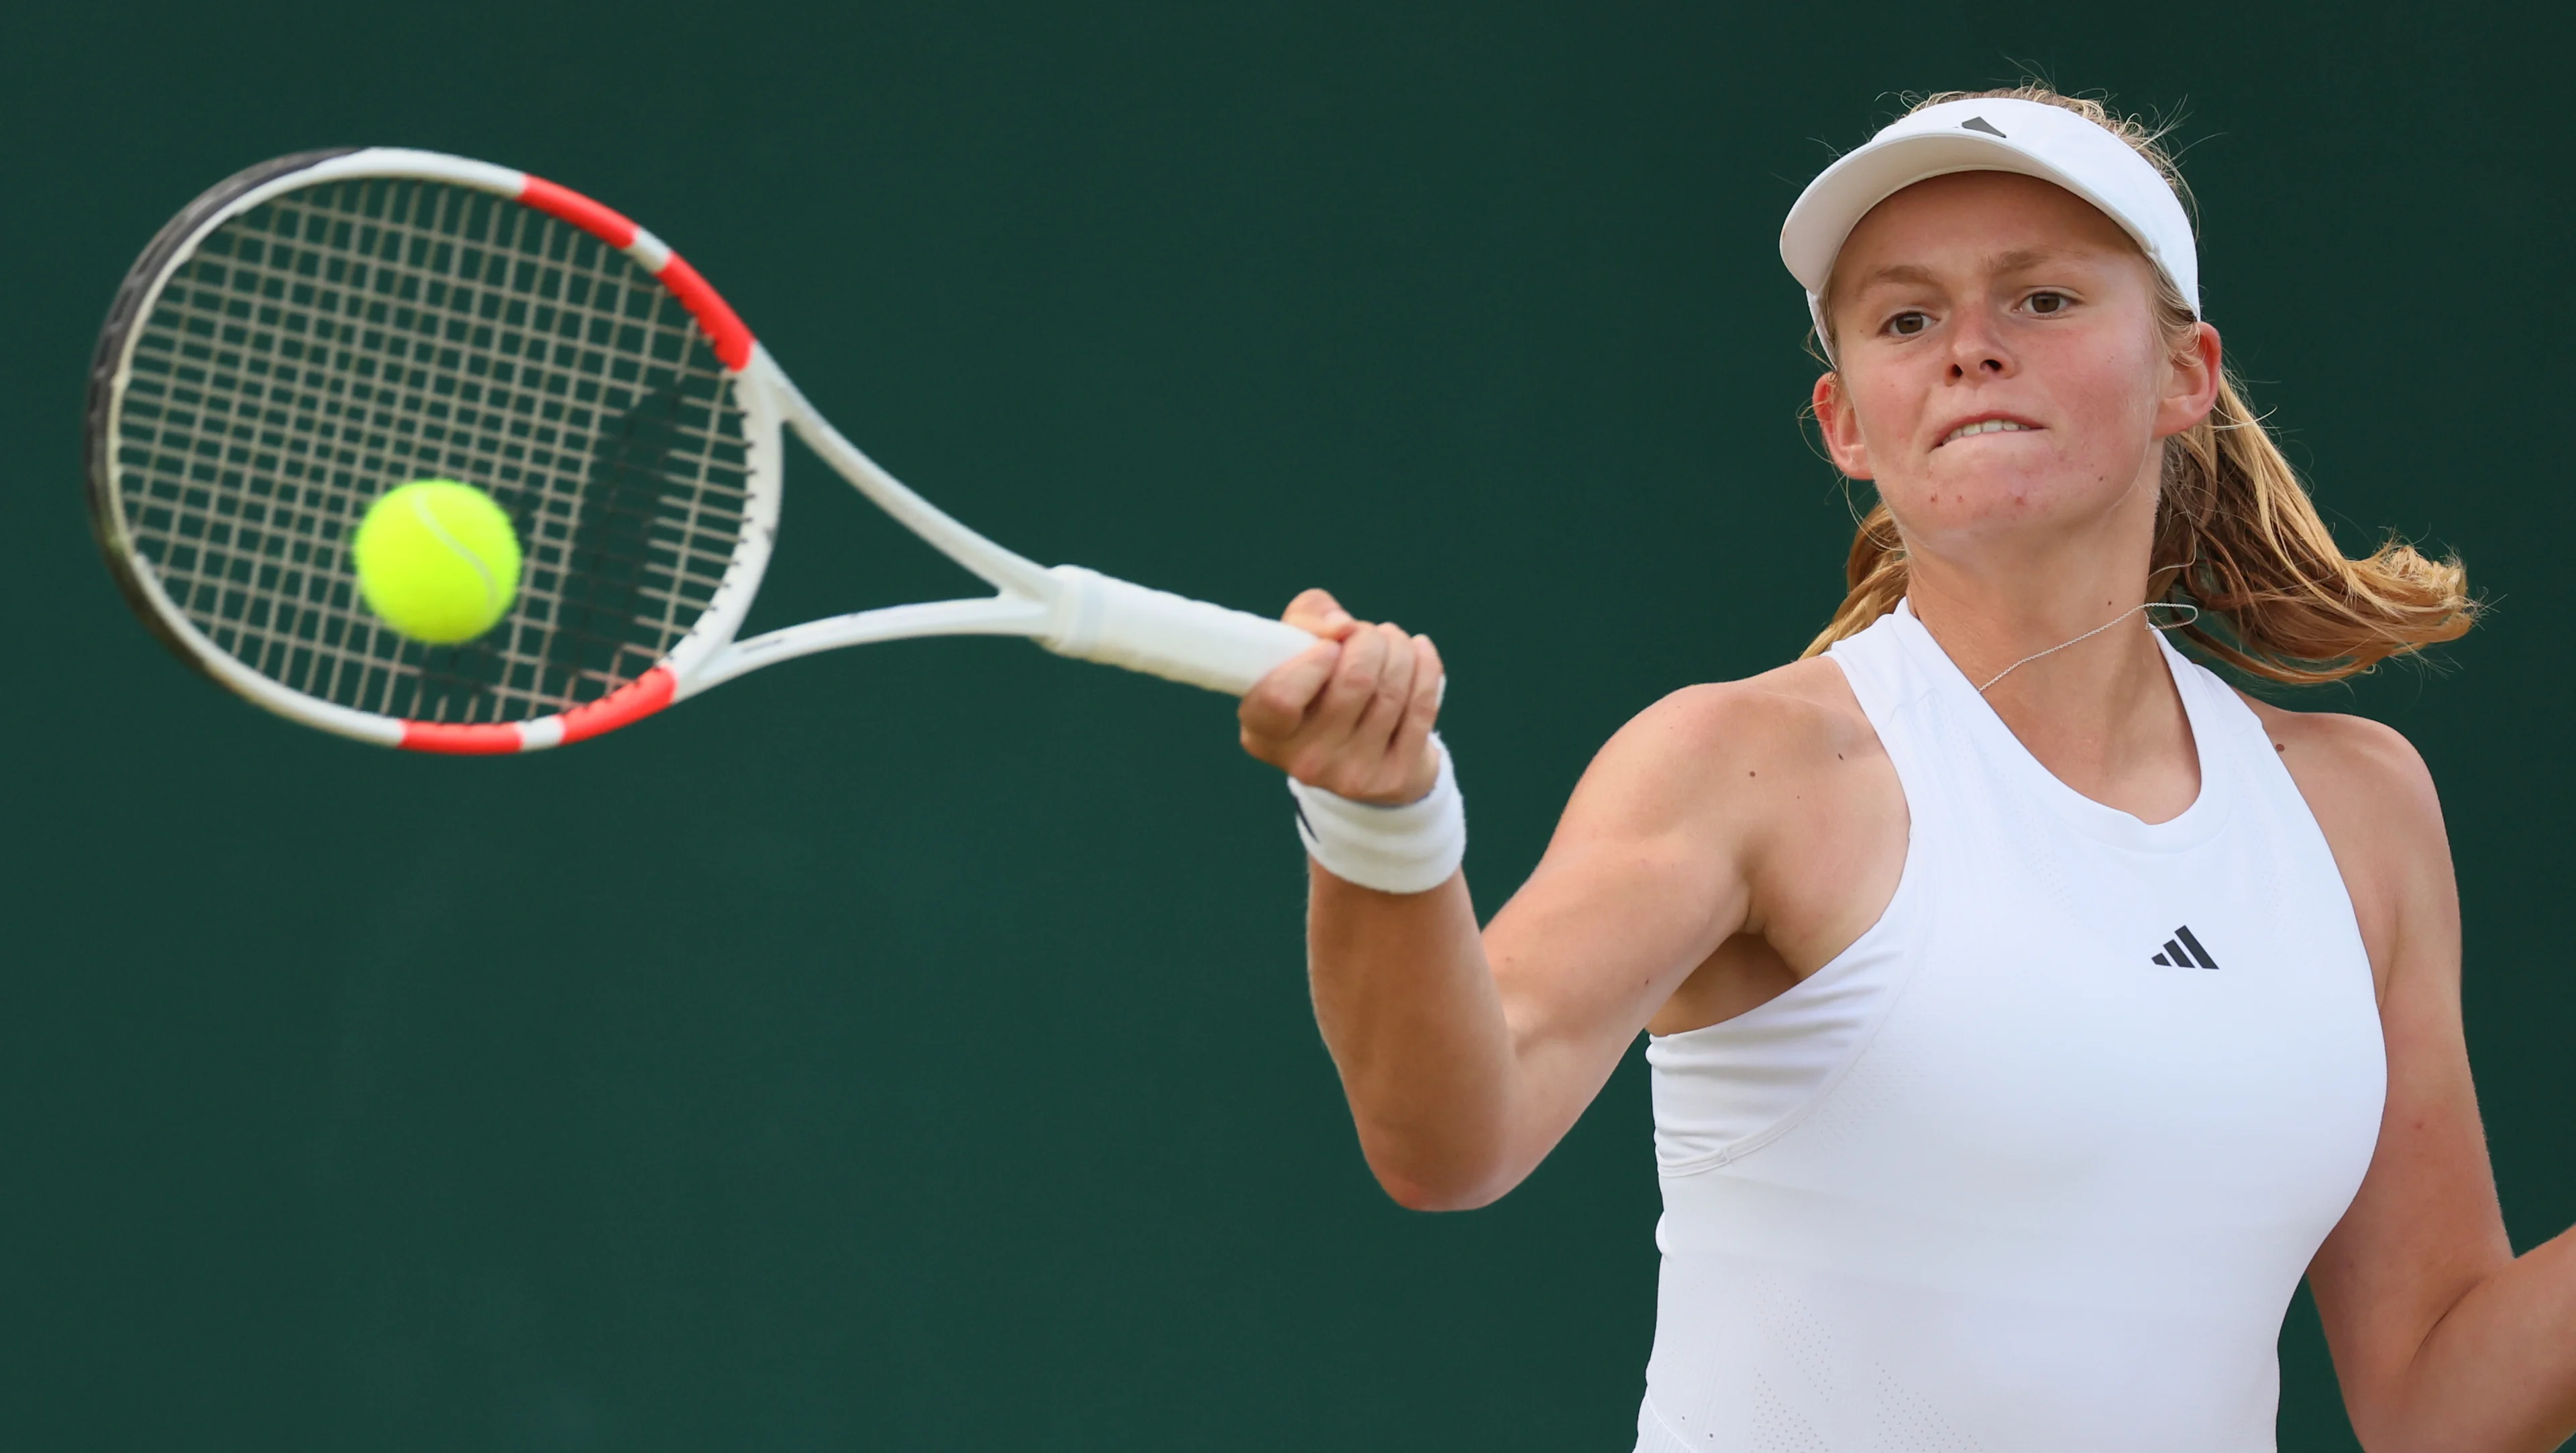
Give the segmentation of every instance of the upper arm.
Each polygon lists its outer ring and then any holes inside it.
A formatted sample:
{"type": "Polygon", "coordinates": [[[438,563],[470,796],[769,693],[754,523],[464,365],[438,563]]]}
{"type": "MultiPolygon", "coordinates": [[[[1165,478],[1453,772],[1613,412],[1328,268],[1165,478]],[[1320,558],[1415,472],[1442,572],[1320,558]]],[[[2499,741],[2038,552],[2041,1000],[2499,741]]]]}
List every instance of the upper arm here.
{"type": "Polygon", "coordinates": [[[2378,1144],[2360,1191],[2311,1266],[2311,1283],[2356,1424],[2367,1424],[2396,1397],[2407,1369],[2432,1326],[2476,1283],[2512,1258],[2493,1186],[2469,1068],[2459,997],[2461,962],[2458,900],[2441,812],[2429,772],[2409,744],[2391,729],[2349,717],[2266,711],[2260,713],[2327,839],[2349,890],[2377,983],[2388,1066],[2387,1097],[2378,1144]]]}
{"type": "Polygon", "coordinates": [[[1876,743],[1832,663],[1807,661],[1743,683],[1690,688],[1641,713],[1605,746],[1579,784],[1535,873],[1486,929],[1485,948],[1528,1082],[1538,1094],[1536,1133],[1551,1141],[1579,1112],[1658,1009],[1734,935],[1760,926],[1765,866],[1796,858],[1781,842],[1841,816],[1836,794],[1850,792],[1840,768],[1865,755],[1850,736],[1876,743]]]}
{"type": "Polygon", "coordinates": [[[1696,687],[1667,698],[1626,725],[1598,754],[1575,789],[1538,867],[1486,930],[1487,954],[1519,1039],[1572,1033],[1625,1045],[1657,1005],[1744,920],[1748,897],[1743,860],[1748,824],[1743,804],[1725,791],[1724,778],[1761,733],[1761,704],[1732,687],[1696,687]]]}

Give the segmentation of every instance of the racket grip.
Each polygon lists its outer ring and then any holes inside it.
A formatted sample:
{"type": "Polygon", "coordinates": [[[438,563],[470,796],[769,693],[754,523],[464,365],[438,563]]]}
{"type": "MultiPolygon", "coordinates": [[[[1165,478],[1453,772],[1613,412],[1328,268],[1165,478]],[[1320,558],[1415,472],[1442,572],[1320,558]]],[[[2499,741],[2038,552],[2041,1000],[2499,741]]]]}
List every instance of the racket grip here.
{"type": "Polygon", "coordinates": [[[1048,572],[1060,585],[1047,631],[1038,642],[1057,654],[1141,672],[1239,697],[1275,667],[1314,643],[1317,637],[1279,621],[1136,585],[1077,566],[1061,565],[1048,572]]]}

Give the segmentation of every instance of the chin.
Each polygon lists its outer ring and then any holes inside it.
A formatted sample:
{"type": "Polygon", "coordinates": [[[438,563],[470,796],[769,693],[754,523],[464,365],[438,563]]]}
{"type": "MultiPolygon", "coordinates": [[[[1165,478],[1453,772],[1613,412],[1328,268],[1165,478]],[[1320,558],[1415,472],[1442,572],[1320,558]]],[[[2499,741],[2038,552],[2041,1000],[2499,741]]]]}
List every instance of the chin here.
{"type": "Polygon", "coordinates": [[[1989,466],[1955,479],[1933,477],[1891,490],[1882,483],[1881,494],[1906,532],[1924,540],[1988,538],[2027,532],[2064,530],[2098,518],[2116,509],[2129,492],[2129,485],[2105,486],[2101,471],[2078,471],[2072,480],[2061,466],[1998,470],[1989,466]]]}

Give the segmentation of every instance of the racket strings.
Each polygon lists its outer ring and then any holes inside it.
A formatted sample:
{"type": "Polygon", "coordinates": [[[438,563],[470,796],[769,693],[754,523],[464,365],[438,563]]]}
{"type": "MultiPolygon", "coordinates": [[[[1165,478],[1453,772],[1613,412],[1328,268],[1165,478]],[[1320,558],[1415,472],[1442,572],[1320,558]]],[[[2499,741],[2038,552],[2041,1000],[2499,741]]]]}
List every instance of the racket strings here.
{"type": "Polygon", "coordinates": [[[285,686],[351,708],[426,721],[524,720],[598,697],[647,670],[696,624],[734,555],[748,501],[747,443],[721,367],[687,311],[641,266],[574,227],[492,195],[440,183],[374,179],[301,188],[249,210],[202,237],[141,324],[119,413],[118,475],[127,532],[175,605],[220,648],[285,686]],[[501,627],[462,647],[430,648],[396,635],[364,609],[347,558],[347,541],[370,501],[394,485],[425,476],[456,477],[489,491],[513,516],[527,555],[517,599],[501,627]]]}

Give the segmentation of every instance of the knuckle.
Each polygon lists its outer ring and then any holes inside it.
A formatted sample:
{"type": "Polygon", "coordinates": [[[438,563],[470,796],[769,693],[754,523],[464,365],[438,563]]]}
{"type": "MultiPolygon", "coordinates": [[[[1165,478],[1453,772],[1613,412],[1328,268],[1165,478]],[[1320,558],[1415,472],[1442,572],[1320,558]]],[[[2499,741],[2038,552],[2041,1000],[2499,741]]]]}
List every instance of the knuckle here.
{"type": "Polygon", "coordinates": [[[1389,661],[1378,682],[1378,694],[1382,701],[1391,706],[1400,705],[1415,695],[1417,671],[1410,657],[1399,655],[1389,661]]]}

